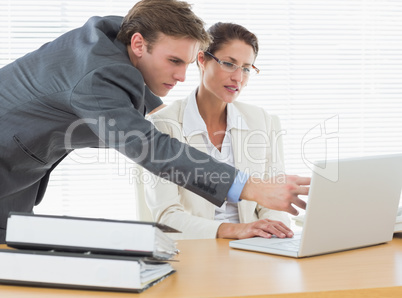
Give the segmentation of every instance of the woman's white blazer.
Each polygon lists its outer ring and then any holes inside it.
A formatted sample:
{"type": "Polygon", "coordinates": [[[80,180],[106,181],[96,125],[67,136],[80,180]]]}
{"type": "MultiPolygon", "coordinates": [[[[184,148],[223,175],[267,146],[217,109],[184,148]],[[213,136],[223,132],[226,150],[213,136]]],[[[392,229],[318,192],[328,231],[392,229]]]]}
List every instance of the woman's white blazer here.
{"type": "MultiPolygon", "coordinates": [[[[140,194],[145,197],[145,201],[153,220],[166,224],[183,232],[172,237],[178,239],[188,239],[215,238],[221,222],[214,220],[216,206],[199,196],[183,188],[149,173],[145,169],[141,169],[140,177],[137,184],[140,194]]],[[[284,174],[283,149],[282,137],[284,133],[281,129],[280,121],[278,117],[267,113],[261,108],[241,102],[233,102],[235,106],[240,113],[242,118],[248,126],[247,130],[232,128],[231,132],[235,166],[240,170],[249,174],[253,177],[273,178],[279,174],[284,174]]],[[[188,100],[188,99],[175,101],[167,107],[153,114],[149,118],[158,130],[193,146],[207,153],[207,149],[201,135],[197,134],[191,137],[183,137],[183,114],[188,100]]],[[[248,223],[264,218],[282,221],[289,227],[290,223],[288,213],[268,209],[259,205],[253,201],[241,200],[238,205],[240,223],[248,223]]]]}

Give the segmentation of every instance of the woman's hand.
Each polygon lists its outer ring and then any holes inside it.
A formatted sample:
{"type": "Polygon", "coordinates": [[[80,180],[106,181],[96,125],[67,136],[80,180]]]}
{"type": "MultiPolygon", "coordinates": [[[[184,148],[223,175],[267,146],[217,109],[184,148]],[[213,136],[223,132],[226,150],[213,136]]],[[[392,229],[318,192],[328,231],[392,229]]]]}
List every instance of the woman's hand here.
{"type": "Polygon", "coordinates": [[[241,239],[255,237],[259,237],[270,238],[274,235],[279,238],[293,237],[293,233],[283,222],[266,219],[262,219],[251,223],[222,223],[218,229],[217,238],[222,238],[241,239]]]}

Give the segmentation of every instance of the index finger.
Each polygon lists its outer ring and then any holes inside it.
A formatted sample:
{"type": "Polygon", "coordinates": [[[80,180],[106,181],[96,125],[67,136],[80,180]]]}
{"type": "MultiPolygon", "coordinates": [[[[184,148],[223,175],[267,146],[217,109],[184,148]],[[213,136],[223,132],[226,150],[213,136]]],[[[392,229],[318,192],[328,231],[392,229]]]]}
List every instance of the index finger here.
{"type": "Polygon", "coordinates": [[[297,216],[299,213],[299,211],[291,205],[288,205],[290,206],[283,211],[285,211],[295,216],[297,216]]]}
{"type": "Polygon", "coordinates": [[[306,177],[296,176],[294,183],[300,185],[310,185],[311,181],[311,178],[310,177],[306,177]]]}
{"type": "Polygon", "coordinates": [[[307,205],[307,203],[303,200],[296,196],[295,196],[293,200],[292,199],[292,203],[300,208],[305,210],[307,205]]]}
{"type": "Polygon", "coordinates": [[[311,188],[307,187],[299,186],[297,187],[291,192],[297,195],[308,195],[309,193],[309,189],[311,188]]]}

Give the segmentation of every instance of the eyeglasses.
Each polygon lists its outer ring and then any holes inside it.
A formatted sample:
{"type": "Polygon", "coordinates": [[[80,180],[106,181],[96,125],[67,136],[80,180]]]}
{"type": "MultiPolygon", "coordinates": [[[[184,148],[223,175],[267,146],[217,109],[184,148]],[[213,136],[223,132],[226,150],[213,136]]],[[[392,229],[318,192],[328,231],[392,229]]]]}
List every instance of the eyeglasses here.
{"type": "Polygon", "coordinates": [[[230,62],[224,61],[223,61],[219,59],[209,52],[207,51],[204,53],[210,56],[220,65],[223,70],[232,73],[236,71],[236,70],[240,68],[242,72],[245,76],[251,76],[249,75],[259,74],[260,70],[256,67],[257,66],[251,65],[251,67],[242,67],[230,62]]]}

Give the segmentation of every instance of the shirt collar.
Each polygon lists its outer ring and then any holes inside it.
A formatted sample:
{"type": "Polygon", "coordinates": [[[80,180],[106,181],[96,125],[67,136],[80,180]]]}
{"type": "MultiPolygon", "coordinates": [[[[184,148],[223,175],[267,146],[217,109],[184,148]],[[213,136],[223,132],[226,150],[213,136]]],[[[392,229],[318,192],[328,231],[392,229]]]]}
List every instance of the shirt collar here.
{"type": "MultiPolygon", "coordinates": [[[[200,115],[196,101],[197,88],[189,95],[187,99],[187,103],[184,110],[183,121],[183,133],[185,137],[189,137],[193,135],[200,134],[207,134],[207,128],[204,121],[200,115]]],[[[227,106],[227,127],[226,131],[230,131],[233,128],[241,130],[247,130],[249,129],[241,114],[238,110],[233,104],[229,103],[227,106]]]]}

